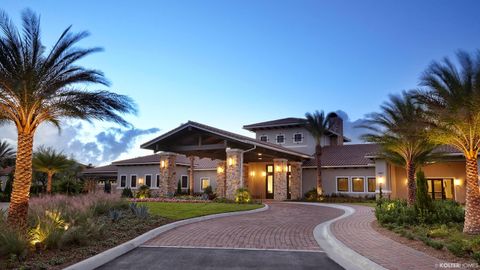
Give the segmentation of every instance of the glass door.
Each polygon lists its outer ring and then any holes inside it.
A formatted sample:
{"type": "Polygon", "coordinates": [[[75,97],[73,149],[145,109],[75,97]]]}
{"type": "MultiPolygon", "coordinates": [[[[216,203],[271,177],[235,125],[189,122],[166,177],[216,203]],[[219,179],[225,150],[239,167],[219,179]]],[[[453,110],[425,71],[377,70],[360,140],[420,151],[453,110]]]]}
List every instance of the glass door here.
{"type": "Polygon", "coordinates": [[[269,199],[273,199],[274,197],[274,166],[272,165],[267,165],[266,170],[266,198],[269,199]]]}

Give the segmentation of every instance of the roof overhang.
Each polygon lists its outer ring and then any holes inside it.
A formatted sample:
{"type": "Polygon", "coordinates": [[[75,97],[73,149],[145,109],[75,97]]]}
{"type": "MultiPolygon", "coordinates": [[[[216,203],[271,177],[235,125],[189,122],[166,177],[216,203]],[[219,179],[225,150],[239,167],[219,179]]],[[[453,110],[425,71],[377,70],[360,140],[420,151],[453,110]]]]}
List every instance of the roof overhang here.
{"type": "Polygon", "coordinates": [[[233,133],[195,122],[190,121],[185,124],[141,145],[141,148],[153,150],[155,152],[161,151],[168,152],[172,152],[189,156],[196,156],[202,158],[206,158],[226,160],[226,148],[233,148],[245,150],[244,157],[244,162],[265,161],[270,161],[274,158],[283,158],[295,161],[300,161],[311,158],[309,155],[269,143],[262,142],[256,139],[233,133]]]}

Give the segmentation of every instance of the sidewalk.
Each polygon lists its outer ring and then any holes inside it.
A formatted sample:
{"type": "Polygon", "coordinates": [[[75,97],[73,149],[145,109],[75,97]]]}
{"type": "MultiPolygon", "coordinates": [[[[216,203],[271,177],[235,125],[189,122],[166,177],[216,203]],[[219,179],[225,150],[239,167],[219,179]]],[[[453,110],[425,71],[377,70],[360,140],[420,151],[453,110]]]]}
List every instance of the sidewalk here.
{"type": "Polygon", "coordinates": [[[394,241],[389,238],[384,236],[376,231],[371,226],[371,222],[375,220],[373,209],[365,206],[349,205],[357,211],[352,215],[346,218],[338,220],[331,225],[331,231],[338,240],[358,253],[364,256],[378,264],[388,269],[396,269],[400,270],[413,269],[435,269],[438,264],[442,262],[438,259],[426,254],[394,241]]]}

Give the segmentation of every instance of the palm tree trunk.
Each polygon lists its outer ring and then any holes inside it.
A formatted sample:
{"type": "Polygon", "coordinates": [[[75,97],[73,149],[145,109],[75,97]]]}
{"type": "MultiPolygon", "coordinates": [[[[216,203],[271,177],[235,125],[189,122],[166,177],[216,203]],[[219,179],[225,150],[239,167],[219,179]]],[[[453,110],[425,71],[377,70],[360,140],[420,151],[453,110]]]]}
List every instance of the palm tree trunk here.
{"type": "Polygon", "coordinates": [[[407,162],[406,166],[407,174],[407,183],[408,195],[407,199],[408,205],[412,205],[415,203],[416,199],[416,192],[415,173],[415,164],[412,162],[407,162]]]}
{"type": "Polygon", "coordinates": [[[52,191],[52,183],[53,173],[49,172],[47,174],[47,192],[49,195],[52,191]]]}
{"type": "Polygon", "coordinates": [[[321,145],[317,144],[315,153],[317,170],[317,194],[319,195],[323,195],[322,176],[321,167],[321,163],[322,149],[321,145]]]}
{"type": "Polygon", "coordinates": [[[16,167],[14,177],[13,187],[11,195],[11,200],[8,212],[8,222],[20,228],[25,228],[28,212],[29,195],[32,179],[32,163],[33,141],[33,134],[18,133],[18,145],[16,163],[16,167]]]}
{"type": "Polygon", "coordinates": [[[472,158],[466,158],[466,196],[465,215],[465,219],[463,232],[470,234],[480,234],[480,194],[478,182],[478,173],[477,156],[472,158]]]}

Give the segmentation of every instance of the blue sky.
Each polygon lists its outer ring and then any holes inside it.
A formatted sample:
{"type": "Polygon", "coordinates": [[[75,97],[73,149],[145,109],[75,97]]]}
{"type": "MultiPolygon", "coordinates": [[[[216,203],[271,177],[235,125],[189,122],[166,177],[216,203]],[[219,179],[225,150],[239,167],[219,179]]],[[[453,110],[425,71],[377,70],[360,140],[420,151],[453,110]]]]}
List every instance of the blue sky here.
{"type": "MultiPolygon", "coordinates": [[[[442,0],[420,1],[212,1],[24,1],[2,0],[0,7],[17,21],[23,8],[29,7],[41,15],[44,41],[49,48],[65,27],[72,24],[74,31],[88,30],[92,35],[80,45],[104,47],[105,51],[91,56],[80,63],[102,70],[112,83],[110,90],[131,96],[140,107],[139,115],[127,117],[139,129],[157,128],[161,131],[143,133],[120,157],[142,154],[137,149],[140,142],[171,129],[188,120],[193,120],[244,134],[250,134],[240,128],[245,124],[291,116],[300,117],[307,111],[320,110],[331,111],[344,110],[352,121],[362,118],[365,114],[376,110],[389,94],[416,87],[420,74],[430,62],[446,56],[453,57],[457,49],[473,51],[480,47],[479,1],[450,1],[442,0]]],[[[95,135],[113,125],[103,123],[82,124],[82,141],[94,140],[95,135]]]]}

